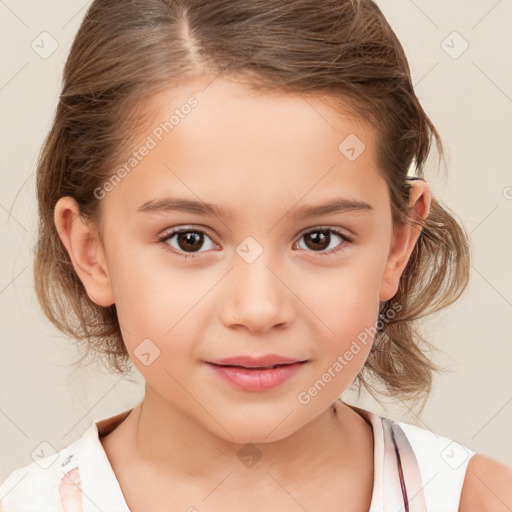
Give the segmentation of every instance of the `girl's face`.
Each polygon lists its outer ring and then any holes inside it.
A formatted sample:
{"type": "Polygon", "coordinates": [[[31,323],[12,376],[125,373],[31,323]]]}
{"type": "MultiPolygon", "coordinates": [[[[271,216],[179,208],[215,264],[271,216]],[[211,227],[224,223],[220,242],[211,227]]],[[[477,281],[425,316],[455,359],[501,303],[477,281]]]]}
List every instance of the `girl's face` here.
{"type": "MultiPolygon", "coordinates": [[[[115,304],[129,356],[148,384],[146,390],[166,406],[194,420],[216,435],[237,442],[267,442],[284,438],[321,414],[352,382],[364,364],[370,350],[380,303],[394,296],[401,275],[419,233],[405,227],[393,233],[389,194],[385,182],[377,171],[375,135],[369,126],[338,114],[321,101],[301,96],[255,93],[238,84],[218,78],[212,83],[174,89],[152,100],[149,106],[158,114],[136,146],[118,180],[96,191],[104,214],[103,246],[99,244],[99,260],[105,271],[105,282],[83,277],[90,296],[105,305],[115,304]],[[244,355],[256,357],[272,353],[305,363],[296,365],[296,371],[277,386],[258,389],[253,369],[246,388],[226,381],[208,361],[244,355]]],[[[427,193],[421,202],[425,214],[427,193]]]]}

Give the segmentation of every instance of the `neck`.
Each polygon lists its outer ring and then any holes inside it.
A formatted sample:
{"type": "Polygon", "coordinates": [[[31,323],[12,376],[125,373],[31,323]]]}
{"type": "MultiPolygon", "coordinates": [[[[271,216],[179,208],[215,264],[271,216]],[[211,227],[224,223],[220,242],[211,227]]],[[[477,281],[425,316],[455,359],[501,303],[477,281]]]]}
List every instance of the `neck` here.
{"type": "Polygon", "coordinates": [[[143,401],[137,405],[123,423],[129,446],[134,448],[129,458],[150,472],[175,480],[192,482],[197,485],[211,488],[213,482],[218,480],[218,476],[230,474],[230,486],[234,489],[261,489],[261,482],[268,481],[268,472],[281,482],[297,482],[309,477],[316,469],[322,468],[322,473],[331,468],[339,474],[345,471],[349,474],[357,464],[361,443],[371,440],[371,428],[361,417],[345,404],[337,402],[336,411],[330,407],[318,416],[288,437],[276,441],[264,443],[235,443],[220,437],[205,429],[202,424],[165,403],[157,393],[146,386],[146,394],[143,401]],[[240,471],[245,466],[251,471],[240,471]],[[307,476],[303,470],[308,467],[307,476]]]}

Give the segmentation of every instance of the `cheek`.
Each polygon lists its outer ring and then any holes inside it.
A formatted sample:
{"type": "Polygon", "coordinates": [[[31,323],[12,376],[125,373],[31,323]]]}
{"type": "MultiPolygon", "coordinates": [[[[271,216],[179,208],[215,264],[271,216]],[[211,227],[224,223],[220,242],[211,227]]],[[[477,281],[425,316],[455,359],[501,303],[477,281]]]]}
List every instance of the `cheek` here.
{"type": "Polygon", "coordinates": [[[337,356],[342,356],[344,380],[351,381],[362,367],[371,348],[380,306],[379,299],[380,282],[384,263],[373,256],[372,251],[368,251],[366,255],[361,251],[357,261],[352,261],[345,266],[319,273],[302,293],[307,299],[306,303],[314,312],[318,318],[318,329],[316,336],[319,341],[317,354],[327,367],[339,360],[337,356]]]}
{"type": "Polygon", "coordinates": [[[172,273],[164,271],[148,259],[148,249],[137,247],[137,243],[127,244],[121,236],[113,239],[111,243],[110,260],[114,264],[109,269],[110,278],[114,293],[116,309],[126,343],[129,348],[142,338],[160,336],[172,326],[169,311],[175,311],[177,298],[171,287],[174,281],[174,286],[178,286],[172,273]]]}
{"type": "Polygon", "coordinates": [[[365,255],[363,250],[338,268],[324,269],[318,272],[312,272],[306,277],[307,285],[303,288],[302,296],[306,298],[307,304],[311,306],[328,325],[337,325],[364,324],[375,317],[378,313],[379,301],[379,291],[385,262],[372,257],[372,251],[368,250],[365,255]]]}
{"type": "Polygon", "coordinates": [[[205,299],[218,280],[218,276],[206,271],[185,271],[182,266],[173,265],[163,249],[161,253],[153,249],[134,250],[127,254],[120,245],[116,257],[115,273],[112,277],[117,313],[122,329],[124,341],[131,358],[144,376],[150,374],[158,367],[162,365],[170,369],[185,358],[193,358],[194,340],[200,339],[194,331],[200,330],[198,319],[205,304],[205,299]],[[137,360],[141,352],[159,355],[151,367],[146,367],[137,360]]]}

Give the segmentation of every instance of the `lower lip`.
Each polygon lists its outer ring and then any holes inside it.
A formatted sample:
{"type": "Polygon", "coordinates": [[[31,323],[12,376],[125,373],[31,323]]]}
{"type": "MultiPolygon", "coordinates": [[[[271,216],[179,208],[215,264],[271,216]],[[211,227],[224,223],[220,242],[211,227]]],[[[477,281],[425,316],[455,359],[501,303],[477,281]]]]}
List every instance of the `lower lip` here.
{"type": "Polygon", "coordinates": [[[304,363],[296,363],[269,369],[252,369],[230,366],[220,366],[209,363],[207,363],[209,367],[213,369],[217,375],[236,387],[248,391],[266,391],[277,387],[289,379],[298,372],[304,363]]]}

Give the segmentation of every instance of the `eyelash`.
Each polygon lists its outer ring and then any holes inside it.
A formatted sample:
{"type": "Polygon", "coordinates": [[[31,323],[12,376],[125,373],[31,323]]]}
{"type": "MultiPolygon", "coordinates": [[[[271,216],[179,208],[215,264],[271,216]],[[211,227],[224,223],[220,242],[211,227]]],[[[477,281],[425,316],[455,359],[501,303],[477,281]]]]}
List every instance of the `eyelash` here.
{"type": "MultiPolygon", "coordinates": [[[[318,232],[325,232],[332,233],[339,237],[344,243],[342,243],[336,248],[326,252],[312,251],[307,251],[312,253],[317,257],[321,257],[335,254],[343,249],[347,243],[350,244],[354,241],[352,238],[337,230],[338,229],[330,228],[317,227],[300,235],[299,241],[302,237],[318,232]]],[[[201,253],[187,253],[179,252],[168,244],[167,241],[177,234],[184,233],[194,233],[203,234],[211,238],[207,233],[199,229],[191,228],[179,228],[167,234],[157,238],[157,243],[163,243],[166,249],[171,251],[173,253],[185,258],[192,257],[196,257],[201,253]]]]}

